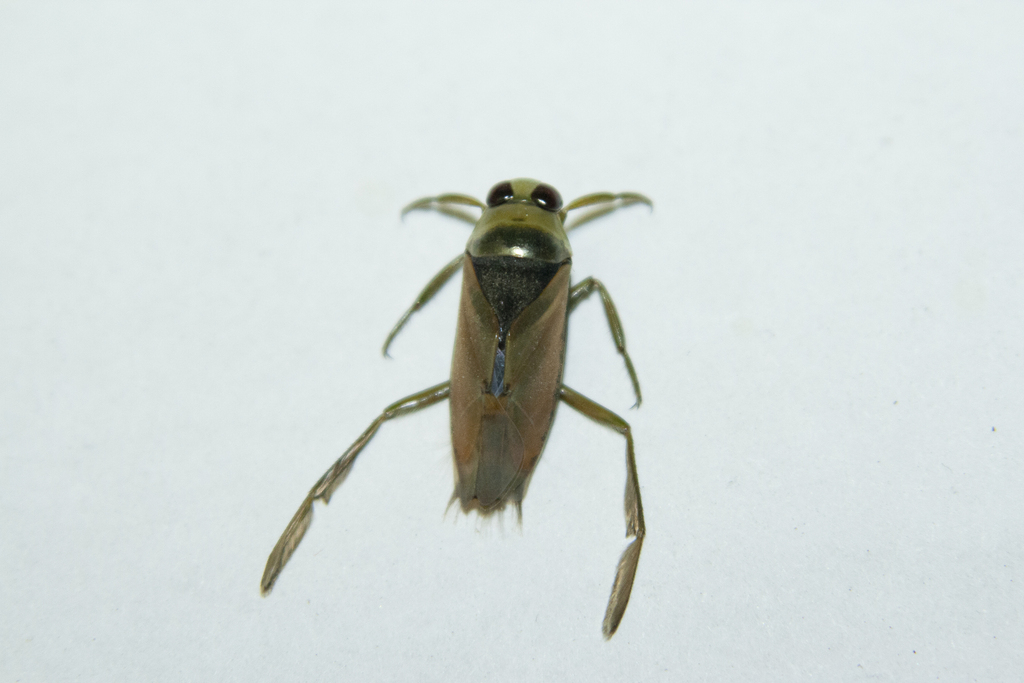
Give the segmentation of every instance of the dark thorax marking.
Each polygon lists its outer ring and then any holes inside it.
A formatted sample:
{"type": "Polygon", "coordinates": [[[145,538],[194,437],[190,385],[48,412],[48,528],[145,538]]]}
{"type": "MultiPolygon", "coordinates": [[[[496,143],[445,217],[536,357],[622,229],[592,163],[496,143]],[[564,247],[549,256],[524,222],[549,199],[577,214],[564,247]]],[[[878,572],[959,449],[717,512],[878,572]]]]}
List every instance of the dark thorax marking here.
{"type": "Polygon", "coordinates": [[[499,325],[499,339],[494,361],[489,391],[493,396],[498,397],[504,392],[505,357],[506,339],[511,325],[523,310],[537,298],[552,279],[562,264],[533,259],[510,256],[471,257],[476,276],[484,296],[497,316],[499,325]]]}

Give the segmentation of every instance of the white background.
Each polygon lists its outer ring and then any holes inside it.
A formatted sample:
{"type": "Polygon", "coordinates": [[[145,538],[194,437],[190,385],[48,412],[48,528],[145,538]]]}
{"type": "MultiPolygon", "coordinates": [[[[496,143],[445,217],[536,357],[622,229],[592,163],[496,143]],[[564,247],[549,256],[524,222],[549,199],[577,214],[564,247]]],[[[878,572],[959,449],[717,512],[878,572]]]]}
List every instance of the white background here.
{"type": "Polygon", "coordinates": [[[773,4],[307,3],[4,3],[0,10],[0,671],[3,681],[218,680],[1018,680],[1024,670],[1024,360],[1024,7],[1017,3],[797,3],[773,4]],[[551,182],[568,199],[594,190],[641,190],[656,200],[654,213],[635,207],[574,233],[574,277],[600,276],[617,302],[646,399],[638,412],[596,299],[572,317],[565,382],[632,421],[649,532],[629,608],[617,636],[604,643],[599,626],[623,539],[623,439],[562,407],[525,502],[523,526],[444,511],[453,486],[446,406],[387,423],[328,507],[317,505],[313,527],[267,599],[257,590],[266,557],[308,488],[387,403],[447,378],[459,287],[450,286],[404,330],[386,362],[378,352],[386,332],[426,281],[465,245],[467,227],[434,214],[397,215],[407,200],[451,190],[482,196],[495,181],[525,175],[551,182]]]}

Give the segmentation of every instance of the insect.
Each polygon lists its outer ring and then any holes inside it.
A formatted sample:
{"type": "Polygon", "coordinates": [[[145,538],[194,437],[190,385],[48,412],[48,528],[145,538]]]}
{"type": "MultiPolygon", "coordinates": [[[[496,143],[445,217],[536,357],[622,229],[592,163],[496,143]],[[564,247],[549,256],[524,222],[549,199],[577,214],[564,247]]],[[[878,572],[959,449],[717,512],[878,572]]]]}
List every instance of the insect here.
{"type": "Polygon", "coordinates": [[[642,399],[638,379],[626,348],[623,330],[612,299],[602,283],[591,277],[570,285],[571,251],[567,232],[624,206],[641,203],[653,207],[649,199],[638,193],[593,193],[564,205],[555,188],[532,179],[522,178],[495,184],[484,203],[464,194],[444,194],[412,202],[402,211],[435,210],[474,225],[466,250],[435,275],[392,329],[382,349],[385,356],[393,339],[413,314],[429,301],[457,272],[462,271],[462,288],[450,379],[390,404],[312,487],[269,556],[261,582],[262,594],[267,595],[311,523],[313,502],[318,499],[327,503],[358,455],[385,421],[449,399],[456,486],[451,501],[458,500],[464,512],[493,513],[512,503],[521,519],[521,505],[532,473],[545,444],[559,402],[563,402],[589,418],[622,434],[626,440],[625,535],[633,538],[619,561],[602,627],[606,639],[615,634],[628,603],[645,532],[631,429],[627,421],[562,383],[568,316],[590,294],[599,292],[613,340],[630,376],[638,408],[642,399]],[[568,224],[564,222],[569,211],[592,207],[568,224]],[[478,220],[462,207],[475,207],[483,210],[478,220]]]}

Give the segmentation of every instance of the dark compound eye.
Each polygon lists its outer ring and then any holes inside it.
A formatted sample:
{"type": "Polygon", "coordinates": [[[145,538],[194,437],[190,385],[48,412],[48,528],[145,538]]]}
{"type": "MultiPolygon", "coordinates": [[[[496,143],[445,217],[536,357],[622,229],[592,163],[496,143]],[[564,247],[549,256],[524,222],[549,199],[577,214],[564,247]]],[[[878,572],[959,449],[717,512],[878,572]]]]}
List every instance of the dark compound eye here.
{"type": "Polygon", "coordinates": [[[496,185],[492,188],[487,198],[487,206],[492,207],[497,206],[513,199],[514,193],[510,182],[504,182],[496,185]]]}
{"type": "Polygon", "coordinates": [[[531,194],[531,198],[534,203],[545,210],[556,212],[562,208],[562,200],[558,192],[551,186],[544,184],[538,184],[531,194]]]}

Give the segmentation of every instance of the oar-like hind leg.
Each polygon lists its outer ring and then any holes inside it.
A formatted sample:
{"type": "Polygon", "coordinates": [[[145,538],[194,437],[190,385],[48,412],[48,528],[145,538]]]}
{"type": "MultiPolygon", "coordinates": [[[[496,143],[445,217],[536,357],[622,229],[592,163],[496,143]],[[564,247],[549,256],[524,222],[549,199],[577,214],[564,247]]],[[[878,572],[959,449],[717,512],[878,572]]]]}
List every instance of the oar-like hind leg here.
{"type": "Polygon", "coordinates": [[[321,499],[327,503],[336,488],[343,480],[356,457],[385,421],[423,408],[448,398],[450,393],[450,382],[446,381],[423,391],[404,398],[388,406],[318,481],[311,489],[288,525],[269,556],[261,582],[261,590],[264,596],[270,592],[278,576],[302,539],[312,520],[312,508],[314,500],[321,499]]]}
{"type": "Polygon", "coordinates": [[[610,638],[618,627],[628,603],[645,534],[645,526],[640,492],[636,470],[633,441],[629,424],[617,415],[588,398],[563,385],[559,394],[560,399],[585,416],[622,434],[626,440],[627,475],[625,493],[626,536],[635,538],[624,551],[619,561],[602,628],[605,639],[610,638]]]}

